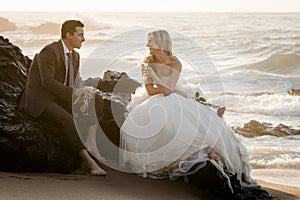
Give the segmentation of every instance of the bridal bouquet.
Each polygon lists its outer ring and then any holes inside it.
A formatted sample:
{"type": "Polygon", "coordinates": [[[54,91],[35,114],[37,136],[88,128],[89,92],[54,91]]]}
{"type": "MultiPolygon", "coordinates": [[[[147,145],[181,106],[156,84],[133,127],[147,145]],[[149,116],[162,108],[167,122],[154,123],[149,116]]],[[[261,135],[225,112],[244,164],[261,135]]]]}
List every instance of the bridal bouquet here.
{"type": "Polygon", "coordinates": [[[217,109],[217,113],[219,117],[223,117],[224,113],[226,109],[226,107],[222,107],[217,105],[212,104],[206,101],[206,99],[204,97],[200,96],[199,92],[196,92],[195,95],[195,101],[196,101],[204,105],[211,107],[215,109],[217,109]]]}
{"type": "Polygon", "coordinates": [[[85,86],[86,92],[83,93],[79,96],[78,96],[74,102],[74,106],[75,104],[77,108],[76,110],[78,111],[78,110],[85,115],[89,115],[89,106],[93,98],[94,94],[97,90],[98,89],[91,87],[93,86],[85,86]]]}

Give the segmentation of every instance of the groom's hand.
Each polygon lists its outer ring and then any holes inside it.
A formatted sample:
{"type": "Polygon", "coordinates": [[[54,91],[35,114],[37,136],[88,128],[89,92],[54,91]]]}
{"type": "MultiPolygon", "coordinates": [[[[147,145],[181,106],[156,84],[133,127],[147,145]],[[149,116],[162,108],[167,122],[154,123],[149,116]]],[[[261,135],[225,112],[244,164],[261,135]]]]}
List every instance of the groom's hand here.
{"type": "Polygon", "coordinates": [[[90,97],[94,96],[93,95],[91,90],[83,88],[76,88],[74,92],[75,95],[77,96],[88,95],[90,97]]]}

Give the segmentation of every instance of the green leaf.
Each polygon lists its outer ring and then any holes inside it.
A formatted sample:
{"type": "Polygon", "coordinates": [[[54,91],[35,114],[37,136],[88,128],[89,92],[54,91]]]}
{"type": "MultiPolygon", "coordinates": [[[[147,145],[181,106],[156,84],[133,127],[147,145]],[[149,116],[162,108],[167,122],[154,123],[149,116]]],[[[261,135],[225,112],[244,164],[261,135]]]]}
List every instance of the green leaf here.
{"type": "Polygon", "coordinates": [[[200,97],[199,100],[203,102],[206,102],[206,99],[204,97],[200,97]]]}
{"type": "Polygon", "coordinates": [[[209,107],[216,108],[214,109],[219,109],[220,107],[220,106],[209,103],[207,101],[204,97],[201,97],[199,92],[196,92],[195,95],[195,101],[199,102],[200,103],[209,107]]]}

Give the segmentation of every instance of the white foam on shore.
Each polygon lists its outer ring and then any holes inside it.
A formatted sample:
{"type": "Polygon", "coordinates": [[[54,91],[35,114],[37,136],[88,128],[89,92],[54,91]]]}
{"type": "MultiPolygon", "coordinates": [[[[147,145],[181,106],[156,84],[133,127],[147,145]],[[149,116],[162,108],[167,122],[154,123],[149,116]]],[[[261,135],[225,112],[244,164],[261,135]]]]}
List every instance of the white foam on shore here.
{"type": "Polygon", "coordinates": [[[275,94],[263,94],[257,96],[249,94],[237,94],[225,95],[228,105],[231,111],[242,113],[254,113],[266,115],[277,116],[300,116],[300,108],[299,104],[300,98],[299,96],[293,96],[286,93],[277,93],[275,94]]]}
{"type": "Polygon", "coordinates": [[[298,187],[300,190],[300,169],[254,169],[256,170],[252,170],[251,174],[252,178],[260,180],[271,183],[283,185],[287,186],[298,187]]]}

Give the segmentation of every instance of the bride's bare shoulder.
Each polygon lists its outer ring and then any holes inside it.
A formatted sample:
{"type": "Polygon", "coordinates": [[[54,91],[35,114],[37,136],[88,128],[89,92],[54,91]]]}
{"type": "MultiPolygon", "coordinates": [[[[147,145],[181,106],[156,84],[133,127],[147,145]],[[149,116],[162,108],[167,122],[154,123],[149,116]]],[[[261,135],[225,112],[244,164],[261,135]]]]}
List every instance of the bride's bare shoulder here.
{"type": "Polygon", "coordinates": [[[182,65],[179,59],[175,56],[170,56],[170,61],[169,59],[170,65],[170,66],[174,68],[182,70],[181,69],[182,65]]]}
{"type": "Polygon", "coordinates": [[[172,56],[172,60],[173,58],[174,62],[177,62],[181,64],[180,60],[175,56],[172,56]]]}

